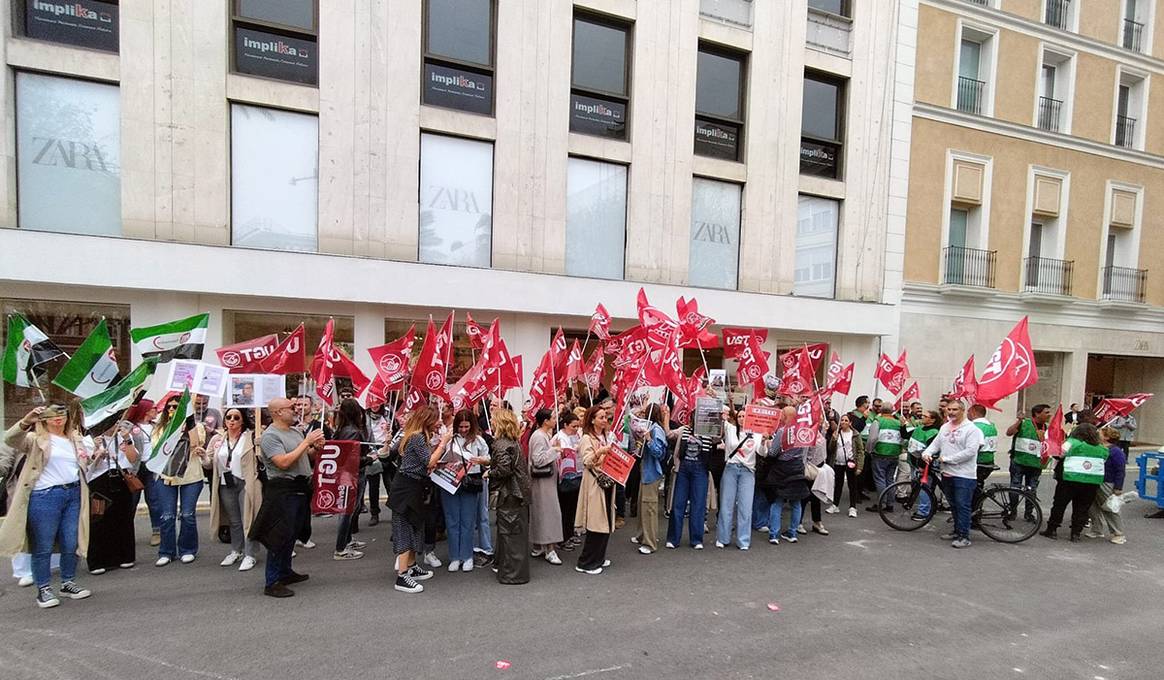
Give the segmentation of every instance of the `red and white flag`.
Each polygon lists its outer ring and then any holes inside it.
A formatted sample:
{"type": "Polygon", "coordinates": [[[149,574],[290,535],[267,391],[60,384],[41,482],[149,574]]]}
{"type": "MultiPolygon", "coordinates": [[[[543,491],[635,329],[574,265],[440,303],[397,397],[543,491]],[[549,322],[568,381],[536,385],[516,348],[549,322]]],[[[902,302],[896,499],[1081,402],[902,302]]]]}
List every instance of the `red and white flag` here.
{"type": "MultiPolygon", "coordinates": [[[[838,392],[847,395],[850,393],[854,372],[854,363],[850,363],[842,368],[835,375],[830,375],[827,381],[826,388],[833,392],[838,392]]],[[[830,373],[833,371],[830,365],[830,373]]]]}
{"type": "Polygon", "coordinates": [[[421,350],[412,373],[411,384],[412,390],[436,396],[442,399],[446,399],[448,363],[451,356],[453,315],[451,312],[440,331],[436,331],[432,318],[429,320],[421,350]]]}
{"type": "Polygon", "coordinates": [[[903,372],[903,380],[910,378],[910,372],[907,363],[907,351],[904,347],[896,362],[903,372]]]}
{"type": "Polygon", "coordinates": [[[1152,397],[1152,393],[1136,393],[1123,398],[1104,398],[1095,410],[1096,417],[1102,422],[1108,421],[1116,417],[1126,417],[1152,397]]]}
{"type": "Polygon", "coordinates": [[[583,359],[582,351],[579,341],[575,339],[569,353],[566,370],[566,381],[572,382],[582,377],[585,373],[586,365],[583,359]]]}
{"type": "Polygon", "coordinates": [[[895,404],[895,411],[900,412],[904,406],[914,401],[920,400],[920,390],[916,381],[900,395],[895,404]]]}
{"type": "Polygon", "coordinates": [[[723,336],[724,356],[727,360],[737,358],[738,354],[747,344],[749,337],[755,336],[761,345],[767,340],[768,334],[768,329],[733,328],[727,327],[722,329],[723,336]]]}
{"type": "Polygon", "coordinates": [[[905,367],[898,364],[883,353],[879,359],[877,368],[875,374],[875,378],[894,395],[898,394],[903,390],[906,377],[906,372],[905,367]]]}
{"type": "Polygon", "coordinates": [[[358,395],[362,394],[371,384],[371,380],[365,376],[352,359],[340,348],[334,344],[334,319],[329,319],[322,338],[312,362],[311,374],[316,383],[316,393],[329,405],[334,404],[334,377],[348,378],[352,383],[353,392],[358,395]]]}
{"type": "Polygon", "coordinates": [[[1028,329],[1028,317],[1023,317],[1004,339],[992,355],[979,379],[976,397],[977,402],[989,406],[1037,382],[1038,376],[1028,329]]]}
{"type": "Polygon", "coordinates": [[[269,356],[259,361],[260,373],[282,375],[307,372],[305,333],[304,325],[300,324],[290,335],[281,342],[269,356]]]}
{"type": "Polygon", "coordinates": [[[597,391],[601,386],[601,380],[605,365],[605,354],[601,348],[597,348],[591,352],[590,358],[586,364],[586,368],[584,374],[584,379],[587,386],[591,391],[597,391]]]}
{"type": "Polygon", "coordinates": [[[780,356],[780,362],[783,368],[782,381],[780,393],[793,396],[798,396],[811,393],[814,389],[814,370],[807,346],[792,350],[780,356]]]}
{"type": "Polygon", "coordinates": [[[797,408],[795,420],[784,428],[783,446],[787,448],[797,448],[813,446],[820,431],[823,417],[823,410],[821,406],[821,400],[814,396],[803,401],[797,408]]]}
{"type": "Polygon", "coordinates": [[[1067,437],[1063,427],[1064,415],[1061,403],[1057,409],[1048,426],[1047,432],[1042,444],[1041,462],[1045,465],[1051,457],[1061,457],[1063,452],[1063,446],[1067,437]]]}
{"type": "Polygon", "coordinates": [[[744,346],[737,354],[736,358],[738,362],[737,380],[740,385],[750,385],[762,381],[765,374],[770,370],[757,335],[750,335],[746,341],[744,346]]]}
{"type": "Polygon", "coordinates": [[[261,362],[274,353],[279,343],[277,334],[269,334],[261,337],[222,347],[215,350],[221,365],[227,368],[232,373],[262,373],[261,362]]]}
{"type": "Polygon", "coordinates": [[[472,349],[477,350],[483,350],[485,343],[486,331],[472,319],[471,314],[466,313],[466,330],[472,349]]]}
{"type": "Polygon", "coordinates": [[[826,351],[828,350],[828,343],[816,343],[808,345],[804,348],[807,352],[811,363],[811,368],[814,375],[823,363],[826,351]]]}
{"type": "Polygon", "coordinates": [[[531,383],[529,398],[530,402],[526,412],[527,419],[531,419],[538,409],[545,408],[552,408],[555,402],[554,380],[552,374],[552,362],[551,351],[546,351],[534,372],[531,383]]]}
{"type": "Polygon", "coordinates": [[[959,374],[955,378],[952,384],[949,397],[953,399],[964,399],[970,403],[974,403],[977,395],[978,385],[975,369],[975,356],[972,354],[963,366],[959,374]]]}
{"type": "Polygon", "coordinates": [[[368,349],[369,354],[376,369],[377,373],[376,377],[385,391],[396,389],[404,385],[407,380],[409,365],[413,349],[415,334],[415,327],[411,326],[405,335],[389,343],[368,349]]]}
{"type": "Polygon", "coordinates": [[[719,336],[709,331],[709,326],[714,323],[714,319],[700,313],[697,300],[693,298],[689,301],[681,296],[677,301],[676,305],[680,332],[679,346],[685,348],[696,347],[702,349],[709,349],[718,346],[719,336]]]}
{"type": "Polygon", "coordinates": [[[599,303],[596,307],[590,322],[589,331],[595,335],[603,342],[607,341],[611,338],[609,330],[611,318],[603,304],[599,303]]]}

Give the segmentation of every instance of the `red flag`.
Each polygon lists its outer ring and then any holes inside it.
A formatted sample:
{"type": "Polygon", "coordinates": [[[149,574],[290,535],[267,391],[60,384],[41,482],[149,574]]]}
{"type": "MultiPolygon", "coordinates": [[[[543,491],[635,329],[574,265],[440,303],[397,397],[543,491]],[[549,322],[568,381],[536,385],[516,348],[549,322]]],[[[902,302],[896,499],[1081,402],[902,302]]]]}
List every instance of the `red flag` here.
{"type": "Polygon", "coordinates": [[[818,343],[809,345],[804,348],[807,352],[811,363],[811,370],[814,375],[823,363],[825,354],[828,348],[828,343],[818,343]]]}
{"type": "Polygon", "coordinates": [[[589,331],[595,335],[604,342],[610,339],[610,334],[609,329],[611,318],[603,304],[599,303],[596,307],[595,311],[591,318],[589,331]]]}
{"type": "Polygon", "coordinates": [[[837,376],[829,378],[826,388],[834,392],[838,392],[847,395],[850,393],[854,371],[854,364],[850,363],[838,372],[837,376]]]}
{"type": "Polygon", "coordinates": [[[334,319],[329,319],[322,338],[312,362],[311,373],[316,383],[316,393],[329,405],[334,404],[334,377],[344,377],[351,380],[354,394],[360,395],[367,389],[371,382],[343,350],[334,344],[334,319]]]}
{"type": "Polygon", "coordinates": [[[749,336],[743,349],[739,351],[736,358],[738,362],[737,378],[739,385],[749,385],[763,380],[763,376],[770,370],[766,360],[757,335],[749,336]]]}
{"type": "Polygon", "coordinates": [[[920,400],[920,390],[916,381],[900,395],[895,404],[895,410],[900,412],[903,406],[913,401],[920,400]]]}
{"type": "Polygon", "coordinates": [[[293,332],[276,347],[273,353],[259,362],[260,373],[285,375],[295,373],[301,373],[307,371],[305,336],[304,324],[300,324],[293,332]]]}
{"type": "Polygon", "coordinates": [[[555,401],[554,386],[551,371],[552,362],[551,351],[546,351],[534,372],[530,388],[529,404],[526,411],[527,419],[531,419],[538,409],[552,407],[555,401]]]}
{"type": "Polygon", "coordinates": [[[637,301],[638,315],[641,325],[645,328],[649,329],[655,326],[660,325],[673,329],[678,327],[677,322],[672,319],[659,309],[650,304],[645,293],[644,289],[640,288],[637,297],[637,301]]]}
{"type": "Polygon", "coordinates": [[[411,384],[414,391],[418,390],[442,398],[446,397],[448,363],[452,342],[452,312],[439,332],[435,331],[433,320],[429,320],[421,350],[412,373],[411,384]]]}
{"type": "Polygon", "coordinates": [[[979,403],[992,404],[1016,392],[1037,382],[1038,376],[1028,330],[1028,318],[1023,317],[996,349],[979,379],[976,398],[979,403]]]}
{"type": "Polygon", "coordinates": [[[730,359],[736,358],[741,350],[746,346],[749,337],[755,336],[760,344],[766,342],[768,335],[768,329],[733,328],[725,327],[723,330],[724,357],[730,359]]]}
{"type": "Polygon", "coordinates": [[[611,339],[611,344],[615,344],[615,340],[618,340],[619,351],[614,360],[613,364],[615,368],[633,367],[637,368],[648,356],[650,349],[647,339],[647,331],[641,326],[637,326],[611,339]]]}
{"type": "Polygon", "coordinates": [[[1095,410],[1095,415],[1100,422],[1108,421],[1118,416],[1123,417],[1127,416],[1153,396],[1149,393],[1137,393],[1124,398],[1105,398],[1095,410]]]}
{"type": "Polygon", "coordinates": [[[311,512],[316,513],[350,515],[357,511],[356,503],[359,487],[359,470],[361,451],[360,442],[327,440],[317,455],[319,462],[315,465],[311,512]]]}
{"type": "Polygon", "coordinates": [[[566,372],[566,377],[567,381],[572,382],[583,376],[586,370],[586,365],[584,361],[580,344],[577,339],[575,339],[568,356],[566,372]]]}
{"type": "Polygon", "coordinates": [[[414,343],[415,327],[411,326],[405,335],[387,344],[367,349],[377,370],[377,379],[386,391],[400,387],[407,381],[408,369],[414,343]]]}
{"type": "Polygon", "coordinates": [[[222,366],[227,368],[232,373],[261,373],[261,361],[274,353],[279,343],[276,333],[215,349],[216,353],[222,366]]]}
{"type": "Polygon", "coordinates": [[[783,445],[788,448],[795,448],[813,446],[820,431],[823,414],[820,398],[806,398],[797,408],[795,421],[784,428],[784,436],[783,445]]]}
{"type": "Polygon", "coordinates": [[[699,312],[697,299],[692,298],[689,302],[681,295],[676,304],[680,334],[679,347],[699,347],[703,349],[714,347],[718,342],[718,336],[706,329],[715,321],[699,312]]]}
{"type": "Polygon", "coordinates": [[[388,394],[394,390],[388,387],[384,382],[379,372],[377,372],[364,395],[365,407],[370,410],[375,410],[388,401],[388,394]]]}
{"type": "Polygon", "coordinates": [[[687,391],[687,383],[682,368],[678,352],[676,347],[671,346],[665,348],[658,353],[657,360],[646,362],[645,371],[645,376],[649,384],[666,387],[673,394],[682,396],[687,391]]]}
{"type": "Polygon", "coordinates": [[[499,374],[498,378],[499,384],[497,388],[499,397],[502,390],[513,388],[519,388],[523,385],[521,356],[511,356],[504,341],[499,339],[493,346],[490,352],[492,362],[498,367],[499,374]]]}
{"type": "Polygon", "coordinates": [[[963,366],[958,376],[954,379],[949,396],[954,399],[965,399],[973,404],[976,400],[978,386],[975,369],[975,356],[972,354],[963,366]]]}
{"type": "Polygon", "coordinates": [[[1064,415],[1061,403],[1051,420],[1045,437],[1042,444],[1041,462],[1045,465],[1050,457],[1061,457],[1063,452],[1063,446],[1066,440],[1066,434],[1063,427],[1064,415]]]}
{"type": "Polygon", "coordinates": [[[466,332],[470,341],[471,347],[475,350],[482,350],[485,345],[485,333],[484,329],[472,319],[471,314],[466,313],[466,332]]]}
{"type": "Polygon", "coordinates": [[[587,387],[592,391],[598,390],[601,386],[601,380],[604,368],[605,360],[605,355],[601,348],[596,348],[591,354],[589,359],[585,365],[585,370],[583,376],[587,387]]]}
{"type": "Polygon", "coordinates": [[[907,363],[907,351],[904,347],[898,358],[896,364],[901,367],[903,374],[903,380],[908,379],[910,374],[907,363]]]}
{"type": "Polygon", "coordinates": [[[906,378],[904,367],[891,360],[885,353],[881,354],[875,374],[875,378],[893,394],[899,394],[903,389],[906,378]]]}
{"type": "Polygon", "coordinates": [[[780,356],[780,362],[783,368],[782,383],[779,391],[783,394],[795,396],[808,394],[814,390],[814,370],[808,347],[804,347],[787,352],[780,356]]]}

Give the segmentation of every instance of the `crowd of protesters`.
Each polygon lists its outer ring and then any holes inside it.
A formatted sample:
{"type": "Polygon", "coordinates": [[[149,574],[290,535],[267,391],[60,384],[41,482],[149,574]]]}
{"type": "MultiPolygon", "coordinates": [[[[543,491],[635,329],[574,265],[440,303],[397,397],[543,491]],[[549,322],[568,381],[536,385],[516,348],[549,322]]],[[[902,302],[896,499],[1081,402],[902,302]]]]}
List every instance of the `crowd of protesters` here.
{"type": "MultiPolygon", "coordinates": [[[[11,555],[20,586],[35,585],[37,605],[47,608],[91,595],[77,580],[79,556],[92,576],[138,565],[135,518],[142,499],[148,511],[155,567],[194,562],[201,553],[198,502],[209,485],[209,533],[230,546],[220,566],[246,572],[265,561],[264,594],[278,599],[295,595],[290,587],[309,578],[291,568],[297,551],[312,549],[311,478],[319,447],[328,439],[361,441],[357,511],[338,517],[333,556],[338,562],[362,559],[366,543],[357,539],[362,513],[371,527],[380,523],[382,486],[390,515],[396,591],[417,594],[445,563],[450,574],[491,568],[500,584],[528,583],[533,558],[595,576],[612,566],[606,550],[615,532],[633,520],[629,539],[643,556],[685,545],[703,551],[708,532],[717,549],[749,550],[756,532],[771,546],[796,543],[808,532],[828,537],[823,514],[856,518],[864,500],[870,513],[893,501],[880,492],[935,459],[953,511],[953,530],[944,537],[957,549],[971,545],[970,504],[995,466],[1000,434],[983,407],[944,400],[932,411],[915,401],[902,409],[862,396],[846,414],[828,408],[813,442],[791,441],[784,432],[796,417],[796,404],[771,393],[761,401],[782,411],[781,426],[768,436],[748,430],[738,406],[723,399],[722,426],[705,433],[674,421],[667,403],[632,403],[623,422],[615,422],[615,404],[606,394],[576,397],[556,411],[541,409],[521,419],[507,403],[494,399],[457,412],[423,405],[399,421],[384,405],[368,410],[343,391],[334,410],[307,397],[274,399],[263,409],[228,408],[220,413],[200,398],[184,436],[189,458],[176,475],[153,475],[143,464],[174,416],[180,395],[140,401],[106,432],[85,432],[77,404],[38,406],[5,432],[0,471],[6,485],[0,554],[11,555]],[[635,454],[633,473],[622,486],[603,471],[614,446],[635,454]],[[429,474],[448,460],[461,461],[465,473],[455,493],[432,484],[429,474]],[[52,570],[59,569],[60,586],[52,587],[52,570]]],[[[1118,544],[1126,542],[1118,510],[1133,422],[1099,427],[1092,412],[1071,410],[1064,454],[1055,461],[1053,504],[1043,535],[1054,539],[1070,504],[1070,540],[1105,537],[1118,544]]],[[[1008,424],[1010,482],[1037,491],[1047,461],[1039,456],[1052,413],[1045,404],[1008,424]]]]}

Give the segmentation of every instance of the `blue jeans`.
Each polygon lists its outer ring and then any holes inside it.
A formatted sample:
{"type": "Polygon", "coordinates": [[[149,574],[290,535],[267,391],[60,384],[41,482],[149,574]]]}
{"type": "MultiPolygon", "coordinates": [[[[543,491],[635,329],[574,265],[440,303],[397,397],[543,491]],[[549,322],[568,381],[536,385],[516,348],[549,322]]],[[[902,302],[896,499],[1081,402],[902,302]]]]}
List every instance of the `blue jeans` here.
{"type": "Polygon", "coordinates": [[[689,538],[693,546],[702,543],[707,504],[708,478],[708,467],[702,463],[682,460],[677,474],[667,538],[667,542],[677,546],[681,541],[684,516],[689,500],[691,505],[689,524],[689,538]]]}
{"type": "MultiPolygon", "coordinates": [[[[1012,460],[1009,465],[1010,481],[1011,486],[1020,486],[1029,488],[1037,497],[1037,490],[1041,477],[1042,469],[1019,465],[1012,460]]],[[[1033,504],[1027,500],[1025,503],[1024,514],[1029,515],[1033,514],[1033,504]]]]}
{"type": "Polygon", "coordinates": [[[139,479],[143,482],[146,501],[152,531],[160,531],[162,509],[158,489],[164,485],[160,476],[147,469],[143,463],[138,473],[139,479]]]}
{"type": "Polygon", "coordinates": [[[739,463],[726,464],[722,479],[722,486],[717,523],[717,542],[725,544],[731,543],[733,513],[735,516],[736,534],[739,547],[746,548],[750,546],[750,540],[755,479],[754,472],[739,463]]]}
{"type": "Polygon", "coordinates": [[[478,517],[473,547],[475,551],[479,551],[487,555],[493,555],[494,550],[492,541],[489,508],[489,481],[486,477],[483,481],[483,489],[478,495],[478,517]]]}
{"type": "Polygon", "coordinates": [[[971,509],[973,497],[977,484],[976,479],[948,476],[943,477],[943,485],[947,496],[951,504],[954,521],[954,533],[957,538],[969,538],[971,523],[971,509]]]}
{"type": "Polygon", "coordinates": [[[449,560],[465,562],[473,560],[473,544],[474,532],[478,524],[478,515],[481,492],[472,493],[462,489],[455,494],[450,494],[442,489],[440,493],[447,534],[449,560]]]}
{"type": "MultiPolygon", "coordinates": [[[[295,543],[295,532],[290,532],[289,538],[284,544],[273,549],[269,549],[265,570],[265,586],[270,587],[280,580],[292,574],[292,555],[295,543]]],[[[282,513],[289,526],[294,527],[301,526],[309,515],[309,497],[305,494],[287,493],[282,498],[282,513]]]]}
{"type": "Polygon", "coordinates": [[[788,501],[779,497],[770,505],[769,522],[769,539],[775,539],[781,536],[782,514],[785,503],[790,504],[790,527],[787,534],[792,537],[797,537],[797,528],[801,522],[803,507],[802,500],[792,500],[788,501]]]}
{"type": "Polygon", "coordinates": [[[753,493],[752,514],[751,513],[752,522],[752,529],[757,531],[766,528],[770,512],[770,503],[764,493],[753,493]]]}
{"type": "MultiPolygon", "coordinates": [[[[918,502],[916,512],[921,515],[929,515],[930,511],[932,494],[937,482],[941,480],[940,468],[937,459],[931,465],[926,482],[924,486],[930,490],[931,494],[928,495],[919,491],[918,502]]],[[[921,480],[922,468],[918,468],[916,475],[919,484],[921,480]]]]}
{"type": "Polygon", "coordinates": [[[51,558],[55,543],[59,544],[61,582],[75,579],[77,561],[79,515],[81,508],[81,492],[80,483],[67,487],[51,487],[47,489],[31,491],[27,519],[33,577],[38,588],[49,585],[51,580],[51,558]]]}
{"type": "Polygon", "coordinates": [[[891,485],[895,482],[898,460],[896,456],[880,456],[874,455],[872,462],[872,471],[875,487],[879,498],[884,489],[891,485]]]}
{"type": "Polygon", "coordinates": [[[183,485],[166,485],[159,478],[157,491],[160,508],[160,534],[159,557],[175,558],[179,555],[196,555],[199,547],[196,519],[196,505],[204,484],[203,480],[183,485]],[[181,524],[176,536],[175,525],[176,518],[181,524]],[[179,498],[181,506],[180,517],[178,513],[179,498]]]}

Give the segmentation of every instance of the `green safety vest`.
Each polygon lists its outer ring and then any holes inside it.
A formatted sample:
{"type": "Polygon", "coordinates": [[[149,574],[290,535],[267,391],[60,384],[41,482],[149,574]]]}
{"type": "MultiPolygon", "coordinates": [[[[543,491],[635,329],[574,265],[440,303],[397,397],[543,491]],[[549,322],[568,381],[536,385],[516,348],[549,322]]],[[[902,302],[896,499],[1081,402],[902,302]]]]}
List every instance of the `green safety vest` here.
{"type": "Polygon", "coordinates": [[[923,425],[919,424],[913,431],[907,445],[907,451],[911,456],[918,457],[922,454],[939,432],[938,428],[925,429],[923,425]]]}
{"type": "Polygon", "coordinates": [[[1095,485],[1103,484],[1105,473],[1105,462],[1109,455],[1108,449],[1100,445],[1091,445],[1073,438],[1069,438],[1064,445],[1062,472],[1062,480],[1095,485]]]}
{"type": "Polygon", "coordinates": [[[997,438],[998,432],[995,425],[984,419],[973,421],[984,436],[984,444],[980,447],[977,459],[977,465],[990,466],[994,465],[997,448],[997,438]]]}
{"type": "Polygon", "coordinates": [[[1023,420],[1018,431],[1012,441],[1011,454],[1012,461],[1018,465],[1039,469],[1044,467],[1042,460],[1042,438],[1032,420],[1028,418],[1023,420]]]}
{"type": "Polygon", "coordinates": [[[878,456],[897,457],[902,453],[901,422],[894,418],[880,416],[878,420],[879,426],[878,438],[873,448],[873,453],[878,456]]]}
{"type": "MultiPolygon", "coordinates": [[[[865,422],[864,428],[860,432],[863,442],[867,444],[871,426],[873,419],[869,414],[866,414],[864,422],[865,422]]],[[[857,413],[855,410],[853,413],[857,413]]]]}

